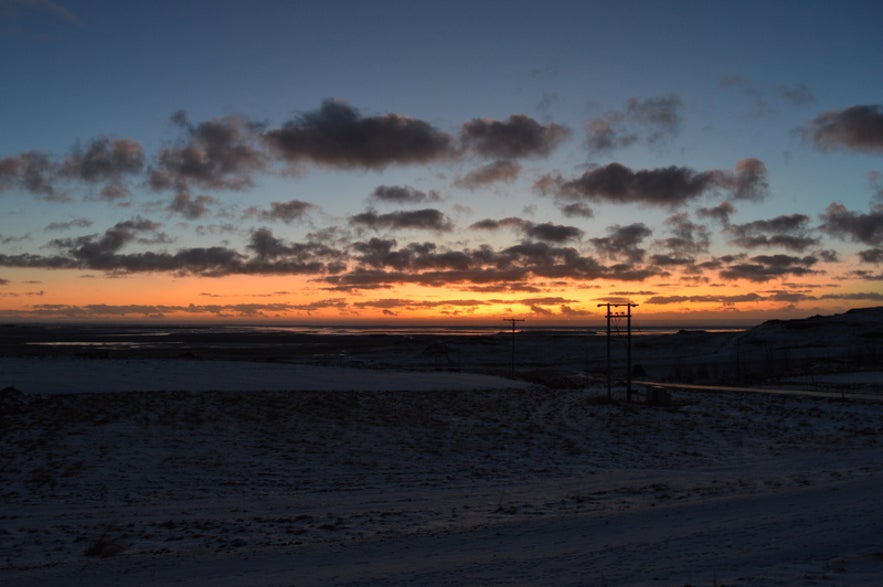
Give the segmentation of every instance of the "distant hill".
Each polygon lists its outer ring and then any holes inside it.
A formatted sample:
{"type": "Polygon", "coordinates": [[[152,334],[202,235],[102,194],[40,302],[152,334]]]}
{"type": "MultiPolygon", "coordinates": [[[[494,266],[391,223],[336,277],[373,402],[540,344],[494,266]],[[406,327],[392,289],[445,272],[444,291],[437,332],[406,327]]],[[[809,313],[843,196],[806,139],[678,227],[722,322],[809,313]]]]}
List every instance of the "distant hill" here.
{"type": "Polygon", "coordinates": [[[740,338],[740,343],[747,344],[767,343],[794,344],[814,344],[830,347],[876,341],[883,344],[883,306],[867,308],[853,309],[841,314],[826,316],[819,315],[804,319],[784,320],[770,320],[746,331],[740,338]]]}
{"type": "Polygon", "coordinates": [[[872,370],[879,370],[883,361],[883,306],[850,310],[841,314],[826,316],[815,316],[804,319],[767,321],[736,336],[729,346],[740,367],[739,376],[744,378],[771,377],[800,374],[872,370]]]}

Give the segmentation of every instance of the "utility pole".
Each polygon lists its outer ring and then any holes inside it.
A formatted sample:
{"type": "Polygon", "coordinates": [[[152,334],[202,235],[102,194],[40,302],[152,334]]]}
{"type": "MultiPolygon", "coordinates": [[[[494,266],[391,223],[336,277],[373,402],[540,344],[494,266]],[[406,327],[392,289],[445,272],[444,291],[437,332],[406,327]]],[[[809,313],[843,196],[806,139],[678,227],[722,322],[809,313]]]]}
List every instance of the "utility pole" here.
{"type": "Polygon", "coordinates": [[[614,304],[609,302],[596,305],[599,307],[606,307],[607,333],[607,382],[608,400],[612,399],[611,333],[611,325],[613,319],[625,317],[627,320],[627,356],[626,360],[627,376],[627,401],[631,402],[632,387],[631,348],[631,308],[639,305],[630,302],[622,304],[614,304]],[[624,306],[627,308],[625,313],[621,312],[613,312],[611,308],[618,308],[624,306]]]}
{"type": "Polygon", "coordinates": [[[507,318],[502,320],[504,321],[511,322],[511,363],[510,376],[514,378],[515,366],[515,322],[524,322],[526,319],[521,319],[507,318]]]}

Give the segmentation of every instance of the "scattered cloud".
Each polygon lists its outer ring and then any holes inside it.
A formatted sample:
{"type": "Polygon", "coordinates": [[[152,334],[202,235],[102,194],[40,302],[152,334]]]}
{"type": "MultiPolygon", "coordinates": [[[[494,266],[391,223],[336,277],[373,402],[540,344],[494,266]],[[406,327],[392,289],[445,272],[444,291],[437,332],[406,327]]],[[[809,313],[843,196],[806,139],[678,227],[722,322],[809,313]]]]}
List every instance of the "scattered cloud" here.
{"type": "Polygon", "coordinates": [[[586,199],[597,202],[626,203],[638,203],[658,206],[677,207],[708,193],[723,192],[736,200],[760,200],[767,194],[766,166],[759,159],[745,159],[737,163],[734,171],[716,170],[697,172],[689,168],[672,166],[665,168],[633,170],[619,163],[612,163],[589,170],[577,179],[567,181],[549,176],[539,179],[539,189],[552,190],[557,196],[573,200],[586,199]]]}
{"type": "Polygon", "coordinates": [[[814,94],[810,88],[804,84],[800,83],[790,87],[782,84],[776,85],[776,90],[779,97],[794,106],[800,106],[809,105],[815,103],[815,98],[814,94]]]}
{"type": "Polygon", "coordinates": [[[578,202],[572,202],[572,203],[561,205],[560,208],[564,215],[569,218],[593,218],[594,214],[593,210],[585,204],[578,202]]]}
{"type": "Polygon", "coordinates": [[[763,247],[779,247],[796,252],[802,252],[809,248],[821,244],[819,239],[808,235],[808,224],[811,218],[802,214],[793,214],[789,215],[783,215],[767,220],[760,220],[747,223],[727,226],[726,232],[731,235],[730,243],[748,249],[763,247]]]}
{"type": "Polygon", "coordinates": [[[810,139],[816,147],[823,150],[842,149],[862,152],[875,153],[883,152],[883,105],[860,105],[840,110],[832,110],[822,113],[806,125],[801,130],[805,138],[810,139]]]}
{"type": "Polygon", "coordinates": [[[277,129],[264,133],[264,139],[274,153],[293,165],[309,162],[332,167],[380,169],[392,164],[407,164],[428,163],[453,156],[453,138],[424,121],[393,113],[377,116],[363,117],[358,110],[339,100],[325,100],[318,111],[306,113],[277,129]]]}
{"type": "Polygon", "coordinates": [[[668,94],[661,97],[642,100],[631,98],[627,101],[625,111],[626,119],[648,129],[647,140],[650,144],[655,144],[673,137],[678,134],[681,122],[680,112],[681,100],[677,94],[668,94]]]}
{"type": "Polygon", "coordinates": [[[861,261],[865,263],[876,264],[883,264],[883,248],[880,247],[859,251],[858,255],[861,261]]]}
{"type": "Polygon", "coordinates": [[[58,192],[53,184],[55,175],[57,171],[56,167],[47,154],[36,151],[28,151],[17,156],[0,159],[0,192],[15,188],[22,189],[42,199],[58,201],[67,201],[67,196],[58,192]]]}
{"type": "Polygon", "coordinates": [[[600,254],[612,259],[618,259],[622,258],[633,264],[642,262],[647,251],[640,247],[643,241],[652,234],[652,230],[642,223],[634,223],[626,226],[614,225],[607,229],[610,236],[588,239],[600,254]]]}
{"type": "Polygon", "coordinates": [[[590,153],[595,154],[609,153],[621,148],[627,147],[641,140],[652,146],[658,146],[676,138],[679,133],[681,124],[680,110],[682,102],[677,94],[667,94],[660,97],[641,100],[636,98],[630,98],[623,109],[607,112],[604,116],[591,119],[586,123],[587,143],[590,153]]]}
{"type": "Polygon", "coordinates": [[[644,301],[645,304],[652,305],[666,305],[688,303],[716,303],[724,305],[731,305],[736,303],[757,302],[763,301],[765,298],[758,293],[752,292],[751,293],[732,295],[690,295],[652,296],[644,301]]]}
{"type": "Polygon", "coordinates": [[[859,213],[848,210],[844,205],[837,203],[832,203],[820,217],[822,221],[821,230],[831,236],[844,240],[876,246],[883,243],[883,210],[876,210],[866,214],[859,213]]]}
{"type": "Polygon", "coordinates": [[[539,224],[518,218],[509,217],[500,220],[486,219],[472,224],[470,228],[481,230],[494,230],[506,227],[512,227],[516,229],[526,237],[543,241],[557,243],[563,243],[581,239],[584,234],[583,230],[573,226],[558,225],[548,222],[539,224]]]}
{"type": "Polygon", "coordinates": [[[414,211],[400,211],[382,214],[370,210],[350,217],[349,223],[354,226],[363,226],[374,230],[393,229],[411,229],[432,230],[446,232],[453,229],[453,224],[441,211],[434,209],[423,209],[414,211]]]}
{"type": "Polygon", "coordinates": [[[94,223],[90,220],[85,218],[78,218],[69,221],[61,222],[50,222],[44,229],[48,231],[62,231],[74,228],[89,228],[94,223]]]}
{"type": "MultiPolygon", "coordinates": [[[[677,213],[666,219],[665,224],[673,236],[658,241],[654,244],[678,255],[693,255],[707,252],[711,239],[711,234],[705,226],[697,224],[691,221],[687,213],[677,213]]],[[[673,263],[670,257],[669,264],[685,264],[683,260],[673,263]]]]}
{"type": "Polygon", "coordinates": [[[696,213],[701,217],[710,218],[725,226],[729,225],[730,221],[730,217],[736,212],[735,208],[730,202],[726,201],[716,206],[708,208],[699,208],[696,213]]]}
{"type": "Polygon", "coordinates": [[[78,145],[74,147],[71,154],[65,158],[61,165],[61,174],[66,177],[81,179],[87,182],[106,182],[119,183],[124,176],[138,174],[143,170],[145,158],[142,146],[135,141],[127,139],[110,140],[104,136],[94,140],[85,147],[78,145]]]}
{"type": "Polygon", "coordinates": [[[295,199],[284,202],[271,202],[269,211],[252,206],[246,213],[246,217],[254,215],[264,221],[279,221],[290,224],[303,219],[310,211],[319,208],[311,203],[295,199]]]}
{"type": "Polygon", "coordinates": [[[28,234],[17,236],[5,236],[0,233],[0,244],[10,244],[25,241],[30,239],[30,235],[28,234]]]}
{"type": "Polygon", "coordinates": [[[454,183],[458,187],[474,190],[496,182],[510,182],[515,180],[521,171],[522,167],[516,162],[509,160],[500,160],[481,166],[469,172],[454,183]]]}
{"type": "Polygon", "coordinates": [[[409,186],[392,186],[382,185],[375,188],[370,195],[371,198],[378,201],[399,204],[415,204],[427,202],[436,202],[442,199],[436,190],[432,190],[425,192],[409,186]]]}
{"type": "Polygon", "coordinates": [[[203,217],[209,214],[210,210],[210,205],[218,203],[216,199],[210,196],[202,195],[195,197],[191,197],[189,193],[181,192],[176,195],[171,203],[167,208],[168,212],[180,214],[189,220],[195,220],[203,217]]]}
{"type": "Polygon", "coordinates": [[[215,119],[195,125],[191,123],[183,110],[172,115],[172,121],[185,132],[185,139],[179,146],[165,148],[160,151],[156,163],[149,168],[149,186],[158,191],[171,189],[179,192],[187,192],[194,186],[211,189],[243,190],[253,186],[252,174],[265,170],[267,163],[266,154],[258,147],[257,140],[261,126],[239,117],[231,116],[215,119]]]}
{"type": "Polygon", "coordinates": [[[501,159],[516,159],[524,157],[543,157],[549,155],[556,146],[571,133],[567,128],[554,123],[544,125],[523,114],[514,114],[505,121],[483,118],[477,118],[463,124],[461,130],[461,139],[465,146],[483,156],[501,159]]]}
{"type": "Polygon", "coordinates": [[[751,257],[747,263],[734,263],[719,272],[721,278],[731,280],[743,279],[754,282],[763,282],[793,276],[801,276],[816,273],[812,268],[819,260],[813,256],[798,257],[779,254],[777,255],[763,255],[751,257]]]}

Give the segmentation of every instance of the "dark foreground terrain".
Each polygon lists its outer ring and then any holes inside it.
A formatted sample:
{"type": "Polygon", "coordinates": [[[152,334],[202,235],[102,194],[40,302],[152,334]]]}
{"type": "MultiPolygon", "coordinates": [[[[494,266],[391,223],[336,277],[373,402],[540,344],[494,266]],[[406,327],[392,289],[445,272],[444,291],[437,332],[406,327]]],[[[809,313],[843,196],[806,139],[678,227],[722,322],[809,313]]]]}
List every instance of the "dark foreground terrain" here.
{"type": "MultiPolygon", "coordinates": [[[[71,356],[89,358],[181,358],[195,360],[237,360],[388,369],[445,370],[511,375],[559,387],[571,387],[589,379],[606,379],[608,342],[605,334],[568,330],[548,331],[527,329],[517,333],[514,340],[508,332],[484,335],[384,334],[335,335],[218,327],[163,327],[87,325],[28,325],[0,325],[0,356],[71,356]]],[[[883,361],[883,307],[852,310],[844,314],[786,321],[769,321],[746,331],[720,332],[685,330],[670,335],[636,335],[631,338],[632,374],[634,378],[693,383],[744,384],[773,382],[801,375],[811,384],[811,375],[879,369],[883,361]]],[[[627,378],[627,337],[620,331],[610,341],[612,376],[616,381],[627,378]]]]}

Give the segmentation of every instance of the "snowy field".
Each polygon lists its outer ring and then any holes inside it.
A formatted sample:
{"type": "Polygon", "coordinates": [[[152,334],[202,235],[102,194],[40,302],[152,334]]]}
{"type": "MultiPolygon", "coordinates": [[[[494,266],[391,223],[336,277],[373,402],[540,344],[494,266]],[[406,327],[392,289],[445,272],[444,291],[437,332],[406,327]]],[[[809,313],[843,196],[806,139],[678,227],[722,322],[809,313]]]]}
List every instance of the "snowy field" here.
{"type": "Polygon", "coordinates": [[[122,392],[129,391],[296,391],[300,390],[319,391],[426,391],[456,389],[497,389],[509,387],[525,388],[527,383],[486,375],[449,372],[382,371],[378,370],[307,365],[279,364],[236,361],[212,361],[133,359],[88,360],[66,357],[18,358],[0,357],[2,385],[37,394],[122,392]]]}
{"type": "Polygon", "coordinates": [[[675,392],[673,404],[663,408],[605,402],[606,388],[550,389],[495,377],[457,373],[416,373],[251,363],[2,358],[0,386],[15,385],[0,397],[0,584],[11,585],[621,585],[882,585],[883,571],[883,404],[755,394],[675,392]]]}

